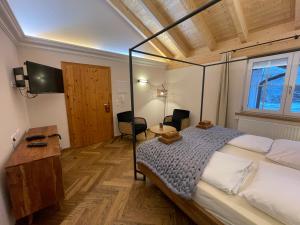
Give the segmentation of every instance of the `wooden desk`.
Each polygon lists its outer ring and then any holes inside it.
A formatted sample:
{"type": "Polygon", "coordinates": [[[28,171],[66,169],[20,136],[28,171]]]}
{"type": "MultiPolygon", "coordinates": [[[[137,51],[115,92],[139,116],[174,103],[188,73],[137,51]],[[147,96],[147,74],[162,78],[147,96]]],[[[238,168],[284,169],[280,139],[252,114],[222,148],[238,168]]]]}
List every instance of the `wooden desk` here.
{"type": "MultiPolygon", "coordinates": [[[[60,159],[60,149],[59,140],[57,136],[53,137],[47,138],[40,140],[35,140],[49,143],[47,147],[29,148],[26,146],[29,142],[22,140],[16,149],[12,154],[5,166],[7,177],[7,184],[10,195],[13,213],[16,219],[19,219],[26,216],[32,216],[33,213],[41,209],[58,203],[64,198],[64,194],[62,178],[62,171],[60,159]]],[[[46,136],[57,133],[57,126],[46,126],[48,127],[33,128],[28,131],[25,136],[37,134],[42,134],[46,136]]]]}

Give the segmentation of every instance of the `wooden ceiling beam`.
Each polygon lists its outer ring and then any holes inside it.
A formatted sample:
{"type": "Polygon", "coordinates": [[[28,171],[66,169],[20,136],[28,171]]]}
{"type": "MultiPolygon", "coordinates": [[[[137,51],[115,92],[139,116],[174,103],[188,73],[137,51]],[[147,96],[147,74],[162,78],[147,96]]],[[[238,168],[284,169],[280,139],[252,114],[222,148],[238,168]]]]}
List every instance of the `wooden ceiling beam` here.
{"type": "Polygon", "coordinates": [[[295,0],[295,29],[300,29],[300,0],[295,0]]]}
{"type": "MultiPolygon", "coordinates": [[[[108,3],[119,12],[120,15],[130,23],[133,28],[141,34],[144,38],[148,38],[154,34],[142,23],[142,21],[133,14],[122,1],[118,0],[107,0],[108,3]]],[[[148,42],[162,55],[168,57],[174,57],[173,53],[164,45],[161,42],[161,41],[156,38],[148,42]]]]}
{"type": "MultiPolygon", "coordinates": [[[[237,38],[220,42],[219,42],[215,51],[210,53],[205,47],[195,49],[195,55],[192,56],[186,59],[188,61],[202,64],[216,62],[222,59],[219,53],[233,49],[244,47],[246,47],[260,43],[276,40],[289,37],[296,35],[294,34],[300,35],[300,29],[296,30],[294,28],[294,20],[286,23],[277,25],[264,30],[249,33],[248,38],[248,42],[241,44],[239,39],[237,38]]],[[[276,42],[272,44],[268,44],[246,49],[237,51],[232,54],[233,58],[245,57],[249,57],[262,54],[274,53],[275,52],[300,48],[300,39],[291,39],[286,41],[276,42]]],[[[189,66],[181,63],[169,62],[168,68],[171,69],[179,68],[189,66]]]]}
{"type": "MultiPolygon", "coordinates": [[[[204,15],[198,14],[194,16],[191,19],[194,25],[197,29],[198,31],[201,35],[205,42],[207,46],[211,51],[215,49],[217,43],[206,22],[203,16],[204,15]]],[[[194,10],[198,7],[195,1],[196,0],[180,0],[180,2],[183,7],[186,11],[186,13],[189,13],[194,10]]]]}
{"type": "Polygon", "coordinates": [[[240,0],[224,0],[226,6],[232,19],[238,36],[241,42],[243,43],[247,42],[248,36],[248,31],[245,19],[241,5],[240,0]]]}
{"type": "MultiPolygon", "coordinates": [[[[184,37],[177,28],[173,28],[166,32],[169,37],[183,57],[187,57],[190,55],[191,49],[190,45],[188,43],[184,37]]],[[[143,5],[147,8],[150,13],[154,16],[157,21],[163,28],[171,24],[172,22],[167,14],[157,7],[153,0],[142,0],[143,5]]]]}

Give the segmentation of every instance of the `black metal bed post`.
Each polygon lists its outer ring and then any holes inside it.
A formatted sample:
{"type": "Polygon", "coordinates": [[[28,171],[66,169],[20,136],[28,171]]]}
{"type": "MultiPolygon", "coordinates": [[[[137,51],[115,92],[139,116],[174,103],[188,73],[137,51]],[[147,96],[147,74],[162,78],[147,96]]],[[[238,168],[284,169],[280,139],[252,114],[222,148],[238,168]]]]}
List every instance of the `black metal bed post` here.
{"type": "Polygon", "coordinates": [[[133,70],[132,53],[132,49],[129,49],[129,64],[130,82],[130,86],[131,98],[131,102],[132,120],[132,138],[133,150],[134,168],[134,179],[137,180],[137,176],[136,161],[136,140],[135,129],[134,122],[135,118],[134,111],[134,98],[133,81],[133,70]]]}
{"type": "MultiPolygon", "coordinates": [[[[254,56],[241,59],[233,60],[225,62],[222,62],[204,65],[186,61],[175,59],[154,54],[140,51],[134,49],[140,46],[172,28],[192,17],[210,7],[221,1],[222,0],[211,0],[211,1],[195,10],[173,23],[156,33],[146,39],[133,47],[129,49],[129,62],[130,82],[131,100],[132,120],[134,124],[134,103],[133,80],[133,73],[132,52],[134,52],[162,58],[174,61],[185,63],[192,65],[200,66],[203,68],[202,85],[201,105],[200,114],[200,120],[204,119],[203,118],[203,107],[204,93],[205,81],[206,67],[224,64],[226,63],[229,65],[230,63],[242,61],[267,56],[284,53],[299,51],[300,49],[289,50],[281,52],[267,54],[258,56],[254,56]]],[[[136,169],[136,143],[135,130],[133,125],[132,128],[133,147],[134,167],[134,176],[137,180],[137,173],[142,173],[136,169]]],[[[275,42],[289,39],[293,38],[298,39],[299,35],[297,35],[286,38],[281,39],[274,41],[258,44],[251,46],[246,47],[227,51],[227,52],[236,51],[248,48],[275,42]]],[[[144,178],[145,181],[145,175],[144,178]]]]}
{"type": "MultiPolygon", "coordinates": [[[[135,117],[134,112],[134,100],[133,81],[133,72],[132,53],[134,52],[138,53],[166,59],[192,65],[201,67],[203,68],[202,83],[201,105],[200,114],[200,120],[202,120],[203,112],[203,106],[204,92],[205,80],[205,76],[206,66],[201,64],[191,62],[187,61],[174,59],[154,54],[141,51],[132,49],[129,49],[129,63],[130,77],[130,81],[131,101],[132,118],[133,122],[135,117]]],[[[134,167],[134,176],[135,180],[138,180],[137,176],[137,172],[143,175],[143,180],[147,180],[144,174],[142,174],[138,169],[137,171],[136,162],[136,144],[135,131],[134,126],[132,126],[133,140],[133,147],[134,167]]]]}
{"type": "MultiPolygon", "coordinates": [[[[137,170],[136,161],[136,140],[134,124],[134,116],[135,118],[134,109],[134,94],[133,85],[134,81],[133,76],[133,71],[132,52],[140,53],[152,56],[163,58],[174,61],[185,63],[192,65],[195,65],[203,67],[205,71],[205,67],[201,64],[194,63],[190,62],[162,56],[136,50],[135,49],[140,46],[158,36],[168,30],[174,27],[190,18],[199,13],[212,6],[221,1],[222,0],[212,0],[185,16],[156,33],[146,39],[133,47],[129,49],[129,62],[130,84],[131,100],[132,122],[132,136],[134,164],[134,177],[136,181],[137,179],[137,173],[141,173],[142,174],[141,172],[137,170]]],[[[143,175],[143,180],[145,180],[145,175],[143,175]]],[[[204,87],[204,83],[203,81],[202,88],[204,87]]],[[[201,118],[202,116],[202,111],[201,112],[201,118]]],[[[202,98],[204,97],[202,93],[202,98]]],[[[203,103],[203,98],[201,102],[203,103]]],[[[202,106],[201,109],[202,110],[202,106]]]]}
{"type": "Polygon", "coordinates": [[[201,100],[200,117],[200,121],[202,121],[203,117],[203,110],[204,94],[205,82],[206,70],[206,66],[203,66],[203,70],[202,81],[202,87],[201,100]]]}

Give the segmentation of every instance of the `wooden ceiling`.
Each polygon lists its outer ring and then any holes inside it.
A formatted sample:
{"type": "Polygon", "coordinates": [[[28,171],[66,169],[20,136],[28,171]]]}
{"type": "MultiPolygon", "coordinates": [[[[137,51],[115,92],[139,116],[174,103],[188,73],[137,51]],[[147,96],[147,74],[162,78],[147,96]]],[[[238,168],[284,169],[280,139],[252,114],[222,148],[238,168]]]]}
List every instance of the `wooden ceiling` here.
{"type": "MultiPolygon", "coordinates": [[[[222,1],[161,35],[150,43],[159,53],[164,56],[173,57],[199,63],[206,63],[220,60],[220,52],[236,48],[243,47],[280,38],[288,37],[296,34],[300,34],[300,0],[222,0],[222,1]]],[[[140,34],[146,38],[157,32],[195,9],[209,1],[207,0],[107,0],[140,34]]],[[[270,45],[262,46],[241,51],[234,53],[233,57],[248,56],[260,53],[266,53],[300,47],[300,41],[299,40],[290,40],[270,45]]],[[[171,67],[177,67],[183,65],[171,63],[171,67]]]]}

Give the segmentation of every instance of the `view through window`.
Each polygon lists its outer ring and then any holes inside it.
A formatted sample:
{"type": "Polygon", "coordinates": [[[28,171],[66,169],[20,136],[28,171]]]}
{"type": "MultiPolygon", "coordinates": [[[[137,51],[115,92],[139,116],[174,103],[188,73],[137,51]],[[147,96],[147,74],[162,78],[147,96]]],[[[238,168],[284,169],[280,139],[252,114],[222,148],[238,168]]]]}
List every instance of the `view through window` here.
{"type": "Polygon", "coordinates": [[[287,54],[251,60],[249,61],[248,84],[248,89],[246,107],[248,111],[252,111],[288,114],[300,114],[300,67],[299,63],[300,55],[299,53],[287,54]]]}

